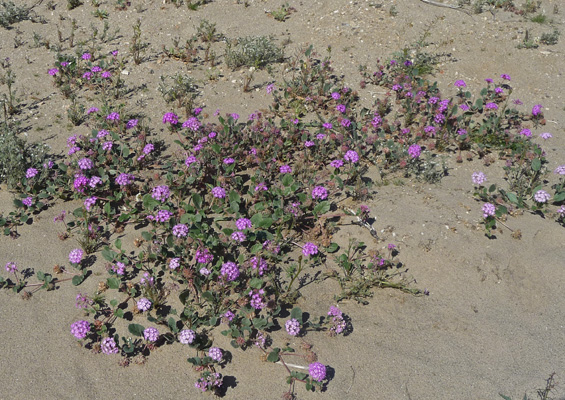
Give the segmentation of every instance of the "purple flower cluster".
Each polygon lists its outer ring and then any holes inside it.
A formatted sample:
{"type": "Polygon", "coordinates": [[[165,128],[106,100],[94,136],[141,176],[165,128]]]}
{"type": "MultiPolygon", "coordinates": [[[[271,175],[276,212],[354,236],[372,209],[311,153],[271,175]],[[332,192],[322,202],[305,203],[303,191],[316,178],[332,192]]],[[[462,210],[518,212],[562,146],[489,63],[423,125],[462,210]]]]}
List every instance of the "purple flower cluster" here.
{"type": "Polygon", "coordinates": [[[201,125],[200,121],[195,117],[192,117],[190,118],[182,124],[182,125],[183,128],[187,128],[193,131],[197,131],[200,129],[201,125]]]}
{"type": "Polygon", "coordinates": [[[314,362],[316,363],[311,363],[309,366],[309,374],[312,379],[319,382],[324,380],[326,377],[326,367],[325,365],[318,362],[314,362]]]}
{"type": "Polygon", "coordinates": [[[408,148],[408,153],[410,157],[414,159],[419,157],[421,154],[421,147],[415,143],[408,148]]]}
{"type": "Polygon", "coordinates": [[[119,350],[114,339],[110,337],[109,337],[102,339],[101,345],[101,349],[102,353],[108,355],[115,354],[119,352],[119,350]]]}
{"type": "Polygon", "coordinates": [[[248,294],[251,298],[250,304],[254,309],[259,310],[263,309],[266,305],[266,304],[264,300],[264,293],[265,293],[263,289],[254,289],[248,294]]]}
{"type": "Polygon", "coordinates": [[[84,201],[84,205],[86,210],[89,211],[91,210],[92,206],[94,206],[97,200],[97,197],[95,196],[91,196],[93,197],[87,197],[84,201]]]}
{"type": "Polygon", "coordinates": [[[344,164],[343,160],[339,159],[338,159],[330,162],[330,166],[331,166],[337,169],[338,168],[342,167],[344,164]]]}
{"type": "Polygon", "coordinates": [[[352,163],[356,163],[359,161],[359,157],[357,153],[353,150],[349,150],[345,153],[344,158],[344,160],[352,163]]]}
{"type": "Polygon", "coordinates": [[[72,264],[79,264],[81,261],[84,253],[82,249],[76,248],[78,249],[73,249],[69,254],[69,262],[72,264]]]}
{"type": "Polygon", "coordinates": [[[144,339],[149,342],[155,342],[158,340],[159,336],[159,332],[156,328],[152,327],[148,327],[143,331],[144,339]]]}
{"type": "Polygon", "coordinates": [[[225,198],[226,196],[226,190],[219,186],[212,188],[212,195],[216,198],[225,198]]]}
{"type": "Polygon", "coordinates": [[[291,173],[292,171],[291,167],[288,165],[284,165],[282,166],[281,166],[279,170],[281,174],[282,173],[291,173]]]}
{"type": "Polygon", "coordinates": [[[485,203],[482,208],[483,213],[483,217],[486,218],[490,217],[495,216],[495,214],[496,210],[494,205],[490,203],[485,203]]]}
{"type": "Polygon", "coordinates": [[[141,312],[147,311],[151,308],[152,304],[152,303],[149,299],[145,298],[140,298],[137,302],[137,306],[138,310],[143,311],[141,312]]]}
{"type": "Polygon", "coordinates": [[[31,207],[33,203],[33,201],[32,197],[27,196],[29,197],[24,198],[21,200],[23,205],[24,204],[27,207],[31,207]]]}
{"type": "Polygon", "coordinates": [[[151,197],[154,199],[163,203],[170,197],[170,190],[168,186],[164,185],[160,185],[153,188],[151,197]]]}
{"type": "Polygon", "coordinates": [[[172,258],[169,262],[169,267],[172,271],[173,270],[177,269],[180,265],[180,258],[172,258]]]}
{"type": "Polygon", "coordinates": [[[262,276],[267,269],[268,269],[268,265],[266,261],[266,260],[261,257],[259,257],[253,256],[249,261],[251,265],[252,269],[258,270],[259,275],[262,276]]]}
{"type": "Polygon", "coordinates": [[[177,125],[178,123],[178,116],[175,114],[171,112],[164,114],[162,120],[163,124],[167,124],[168,123],[171,125],[177,125]]]}
{"type": "Polygon", "coordinates": [[[472,182],[476,185],[481,186],[487,179],[484,173],[479,171],[478,172],[474,172],[472,175],[472,182]]]}
{"type": "Polygon", "coordinates": [[[38,172],[38,170],[34,168],[28,168],[26,171],[25,177],[28,179],[30,179],[36,176],[38,172]]]}
{"type": "Polygon", "coordinates": [[[313,188],[312,193],[312,198],[314,199],[318,199],[323,200],[327,198],[328,197],[328,193],[326,189],[322,186],[317,186],[313,188]]]}
{"type": "Polygon", "coordinates": [[[134,182],[135,181],[135,177],[131,174],[124,173],[120,173],[115,179],[115,183],[121,186],[126,186],[134,182]]]}
{"type": "Polygon", "coordinates": [[[222,265],[220,273],[223,276],[229,281],[233,281],[237,279],[239,277],[240,273],[239,269],[236,263],[232,262],[227,262],[222,265]]]}
{"type": "Polygon", "coordinates": [[[312,256],[317,254],[318,252],[318,248],[314,243],[308,242],[306,243],[305,243],[302,249],[302,251],[305,256],[312,256]]]}
{"type": "Polygon", "coordinates": [[[235,222],[237,229],[241,230],[250,229],[252,226],[252,224],[250,220],[246,218],[240,218],[235,222]]]}
{"type": "Polygon", "coordinates": [[[91,330],[91,326],[89,322],[84,320],[80,320],[71,324],[71,332],[77,339],[81,339],[85,338],[90,331],[91,330]]]}
{"type": "Polygon", "coordinates": [[[179,238],[188,236],[187,235],[189,230],[187,225],[183,224],[178,224],[173,227],[172,232],[174,236],[179,238]]]}
{"type": "Polygon", "coordinates": [[[221,349],[217,347],[211,347],[208,351],[208,356],[213,360],[217,362],[220,362],[223,357],[223,353],[221,349]]]}
{"type": "Polygon", "coordinates": [[[17,267],[16,263],[12,262],[7,262],[5,266],[6,271],[10,273],[15,273],[17,271],[17,267]]]}
{"type": "Polygon", "coordinates": [[[234,231],[231,235],[231,239],[240,243],[244,242],[246,239],[247,238],[244,232],[238,231],[234,231]]]}
{"type": "Polygon", "coordinates": [[[179,342],[183,344],[189,344],[193,343],[196,337],[196,335],[194,331],[190,329],[185,329],[181,331],[180,330],[178,337],[179,342]]]}
{"type": "Polygon", "coordinates": [[[75,307],[79,309],[82,309],[90,307],[93,303],[93,300],[92,300],[86,296],[80,293],[76,295],[75,302],[75,307]]]}
{"type": "Polygon", "coordinates": [[[196,252],[196,261],[199,263],[205,264],[213,261],[214,256],[210,253],[208,249],[204,248],[205,249],[198,249],[196,252]]]}
{"type": "Polygon", "coordinates": [[[345,329],[346,323],[343,317],[342,311],[338,308],[334,306],[331,306],[328,312],[328,317],[331,317],[331,321],[330,334],[336,335],[342,333],[345,329]]]}
{"type": "Polygon", "coordinates": [[[285,324],[285,328],[288,334],[292,336],[297,336],[300,332],[300,324],[298,320],[294,318],[288,320],[285,324]]]}
{"type": "Polygon", "coordinates": [[[221,376],[219,373],[207,371],[203,373],[202,377],[198,378],[197,382],[195,383],[195,387],[205,392],[209,390],[213,390],[220,387],[222,385],[221,376]]]}
{"type": "Polygon", "coordinates": [[[544,203],[548,202],[551,198],[551,195],[545,191],[543,190],[538,190],[534,195],[534,200],[538,203],[544,203]]]}
{"type": "Polygon", "coordinates": [[[537,116],[541,114],[542,112],[542,105],[540,104],[536,104],[538,105],[534,105],[532,109],[532,114],[533,116],[537,116]]]}

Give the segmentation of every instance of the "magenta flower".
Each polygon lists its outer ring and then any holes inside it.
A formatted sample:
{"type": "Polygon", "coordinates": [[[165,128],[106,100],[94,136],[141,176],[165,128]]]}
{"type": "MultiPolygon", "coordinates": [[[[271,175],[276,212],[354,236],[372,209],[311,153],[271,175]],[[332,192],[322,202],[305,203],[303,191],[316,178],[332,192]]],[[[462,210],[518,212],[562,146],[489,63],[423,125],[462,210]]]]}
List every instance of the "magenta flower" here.
{"type": "Polygon", "coordinates": [[[169,268],[172,270],[176,270],[180,265],[180,258],[172,258],[169,262],[169,268]]]}
{"type": "Polygon", "coordinates": [[[106,118],[108,120],[114,121],[118,122],[120,120],[120,116],[119,113],[115,112],[111,112],[106,118]]]}
{"type": "Polygon", "coordinates": [[[421,147],[419,146],[420,145],[414,144],[409,147],[408,152],[409,156],[414,159],[418,158],[421,154],[421,147]]]}
{"type": "Polygon", "coordinates": [[[538,105],[534,105],[532,109],[532,114],[533,116],[537,116],[542,113],[542,105],[540,104],[536,104],[538,105]]]}
{"type": "Polygon", "coordinates": [[[300,324],[298,320],[293,318],[288,320],[285,324],[285,328],[288,334],[292,336],[297,336],[300,332],[300,324]]]}
{"type": "Polygon", "coordinates": [[[511,77],[507,74],[501,74],[500,77],[505,80],[511,81],[511,77]]]}
{"type": "Polygon", "coordinates": [[[171,112],[167,113],[166,112],[163,116],[162,121],[164,124],[168,123],[172,125],[174,125],[178,124],[178,116],[175,114],[171,112]]]}
{"type": "Polygon", "coordinates": [[[291,167],[288,165],[284,165],[282,166],[281,166],[279,170],[281,174],[282,173],[291,173],[292,171],[291,167]]]}
{"type": "Polygon", "coordinates": [[[222,357],[223,357],[223,353],[221,349],[217,347],[211,347],[208,352],[208,356],[213,360],[218,362],[221,361],[222,357]]]}
{"type": "Polygon", "coordinates": [[[538,190],[534,195],[534,200],[538,203],[545,203],[549,201],[551,197],[546,191],[542,190],[538,190]]]}
{"type": "Polygon", "coordinates": [[[464,80],[457,80],[454,84],[456,87],[461,88],[465,88],[467,86],[464,80]]]}
{"type": "Polygon", "coordinates": [[[131,129],[137,126],[138,124],[138,119],[130,119],[126,124],[126,129],[131,129]]]}
{"type": "Polygon", "coordinates": [[[81,261],[83,257],[84,253],[82,249],[76,248],[78,249],[73,249],[69,254],[69,262],[72,264],[79,264],[81,261]]]}
{"type": "Polygon", "coordinates": [[[185,330],[180,331],[178,337],[180,343],[185,344],[192,344],[196,337],[195,331],[188,329],[183,329],[185,330]]]}
{"type": "Polygon", "coordinates": [[[109,337],[102,339],[101,345],[101,349],[102,353],[107,355],[119,353],[119,350],[113,338],[109,337]]]}
{"type": "Polygon", "coordinates": [[[233,240],[241,243],[245,241],[246,239],[246,234],[240,231],[234,231],[231,235],[231,239],[233,240]]]}
{"type": "Polygon", "coordinates": [[[187,128],[193,131],[197,131],[201,126],[201,124],[199,120],[195,117],[192,117],[190,118],[182,124],[183,129],[184,128],[187,128]]]}
{"type": "Polygon", "coordinates": [[[91,329],[90,323],[87,321],[83,320],[79,320],[71,324],[71,333],[78,339],[82,339],[86,337],[88,333],[91,329]]]}
{"type": "Polygon", "coordinates": [[[309,140],[304,142],[304,146],[308,148],[309,147],[315,146],[315,143],[312,141],[309,140]]]}
{"type": "Polygon", "coordinates": [[[154,199],[163,203],[170,197],[170,190],[168,186],[164,185],[160,185],[153,188],[151,197],[154,199]]]}
{"type": "Polygon", "coordinates": [[[359,156],[358,156],[357,152],[356,152],[352,150],[348,150],[345,154],[344,156],[344,160],[353,163],[357,163],[359,160],[359,156]]]}
{"type": "Polygon", "coordinates": [[[5,266],[6,271],[9,273],[15,273],[17,271],[17,267],[16,263],[12,262],[8,262],[5,266]]]}
{"type": "Polygon", "coordinates": [[[273,84],[269,84],[268,86],[267,84],[266,90],[267,94],[271,94],[275,89],[275,85],[273,84]]]}
{"type": "Polygon", "coordinates": [[[531,137],[532,135],[532,133],[530,129],[525,128],[520,131],[520,135],[522,135],[526,137],[531,137]]]}
{"type": "Polygon", "coordinates": [[[89,60],[93,57],[92,56],[90,53],[86,52],[87,53],[82,54],[81,58],[84,60],[89,60]]]}
{"type": "Polygon", "coordinates": [[[472,175],[472,182],[476,185],[481,185],[486,181],[486,177],[484,173],[479,171],[480,172],[474,172],[472,175]]]}
{"type": "Polygon", "coordinates": [[[33,201],[32,197],[28,197],[30,196],[27,197],[21,200],[23,205],[24,204],[27,207],[31,207],[33,202],[33,201]]]}
{"type": "Polygon", "coordinates": [[[553,137],[551,133],[545,132],[539,135],[542,139],[547,140],[553,137]]]}
{"type": "Polygon", "coordinates": [[[130,184],[134,182],[135,181],[135,177],[133,175],[125,173],[121,173],[115,178],[115,183],[121,186],[125,186],[130,184]]]}
{"type": "Polygon", "coordinates": [[[565,175],[565,165],[559,165],[554,171],[555,174],[560,175],[565,175]]]}
{"type": "Polygon", "coordinates": [[[96,113],[100,110],[96,107],[91,107],[87,110],[86,114],[89,115],[93,113],[96,113]]]}
{"type": "Polygon", "coordinates": [[[60,71],[56,68],[53,68],[48,70],[48,74],[52,76],[54,76],[60,71]]]}
{"type": "Polygon", "coordinates": [[[495,214],[496,210],[494,205],[490,203],[485,203],[482,208],[483,213],[483,217],[486,218],[493,216],[495,216],[495,214]]]}
{"type": "Polygon", "coordinates": [[[235,222],[237,229],[241,230],[250,229],[252,226],[252,224],[250,220],[246,218],[240,218],[235,222]]]}
{"type": "Polygon", "coordinates": [[[159,336],[159,332],[156,328],[152,327],[148,327],[150,328],[146,328],[143,333],[144,337],[145,340],[149,342],[155,342],[158,340],[159,336]]]}
{"type": "Polygon", "coordinates": [[[339,100],[341,96],[340,93],[336,92],[333,92],[331,95],[331,97],[335,100],[339,100]]]}
{"type": "Polygon", "coordinates": [[[78,161],[78,165],[81,170],[88,170],[92,168],[93,168],[94,165],[91,159],[87,158],[83,158],[78,161]]]}
{"type": "Polygon", "coordinates": [[[498,110],[498,105],[494,103],[490,102],[491,103],[487,103],[484,107],[485,109],[494,110],[498,110]]]}
{"type": "Polygon", "coordinates": [[[306,243],[305,243],[302,249],[302,251],[305,256],[309,256],[316,255],[318,252],[318,248],[314,243],[308,242],[306,243]]]}
{"type": "Polygon", "coordinates": [[[189,230],[187,225],[183,224],[178,224],[174,226],[172,231],[174,236],[179,238],[188,236],[187,235],[189,230]]]}
{"type": "Polygon", "coordinates": [[[149,299],[145,298],[140,298],[137,302],[136,306],[141,312],[147,311],[151,308],[152,304],[152,303],[149,299]]]}
{"type": "Polygon", "coordinates": [[[328,130],[333,128],[333,125],[331,123],[327,122],[322,125],[325,129],[329,129],[328,130]]]}
{"type": "Polygon", "coordinates": [[[154,145],[151,143],[147,144],[146,144],[143,149],[142,152],[146,155],[150,154],[154,149],[154,145]]]}
{"type": "Polygon", "coordinates": [[[330,162],[330,166],[334,167],[335,168],[339,168],[343,166],[344,164],[342,160],[341,159],[337,159],[330,162]]]}
{"type": "Polygon", "coordinates": [[[28,168],[26,172],[25,177],[28,179],[35,177],[38,173],[38,170],[34,168],[28,168]]]}
{"type": "Polygon", "coordinates": [[[336,110],[342,113],[345,113],[346,109],[346,106],[342,104],[338,104],[336,107],[336,110]]]}
{"type": "Polygon", "coordinates": [[[85,210],[90,211],[92,206],[94,206],[97,200],[97,197],[95,196],[91,196],[93,197],[87,197],[84,201],[85,210]]]}
{"type": "Polygon", "coordinates": [[[212,195],[216,198],[225,198],[226,196],[226,190],[219,186],[212,188],[212,195]]]}
{"type": "Polygon", "coordinates": [[[313,188],[312,193],[312,198],[314,199],[318,199],[323,200],[327,198],[328,197],[328,193],[326,189],[322,186],[317,186],[313,188]]]}
{"type": "Polygon", "coordinates": [[[222,276],[226,277],[228,281],[233,281],[237,279],[239,277],[240,273],[238,266],[233,262],[227,262],[222,265],[221,270],[220,272],[222,276]]]}
{"type": "Polygon", "coordinates": [[[342,119],[341,121],[341,125],[346,128],[347,128],[351,125],[351,121],[348,119],[342,119]]]}
{"type": "Polygon", "coordinates": [[[309,374],[312,379],[319,382],[324,380],[326,377],[326,367],[325,365],[318,362],[314,362],[316,363],[311,363],[309,366],[309,374]]]}

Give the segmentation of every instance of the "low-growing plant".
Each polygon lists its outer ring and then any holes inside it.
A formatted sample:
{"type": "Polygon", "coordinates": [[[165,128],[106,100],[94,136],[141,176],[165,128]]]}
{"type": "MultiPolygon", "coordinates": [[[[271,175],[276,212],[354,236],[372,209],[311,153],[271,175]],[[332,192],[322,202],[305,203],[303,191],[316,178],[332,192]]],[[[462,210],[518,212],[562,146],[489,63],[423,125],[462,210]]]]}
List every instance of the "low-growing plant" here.
{"type": "Polygon", "coordinates": [[[556,29],[551,33],[543,33],[540,38],[540,40],[539,40],[541,44],[550,45],[555,45],[559,42],[558,41],[560,34],[560,32],[556,29]]]}
{"type": "Polygon", "coordinates": [[[279,8],[270,12],[269,14],[276,20],[280,22],[284,22],[290,15],[292,12],[297,11],[287,3],[285,3],[279,8]]]}
{"type": "Polygon", "coordinates": [[[265,36],[242,37],[234,41],[228,42],[225,54],[225,60],[228,67],[235,69],[241,67],[247,67],[262,68],[272,63],[282,62],[283,58],[283,50],[277,46],[271,38],[265,36]]]}
{"type": "Polygon", "coordinates": [[[6,29],[8,29],[14,24],[31,18],[30,13],[31,9],[24,6],[17,6],[14,2],[10,1],[3,1],[0,4],[0,25],[6,29]]]}
{"type": "Polygon", "coordinates": [[[144,53],[149,46],[149,43],[142,41],[141,36],[141,19],[137,19],[139,20],[132,27],[133,31],[133,35],[131,39],[131,43],[129,49],[135,64],[138,65],[142,62],[142,58],[144,53]]]}
{"type": "Polygon", "coordinates": [[[175,105],[179,109],[184,110],[187,118],[193,109],[194,102],[200,93],[199,89],[194,80],[191,76],[179,72],[172,76],[161,76],[160,78],[159,91],[167,103],[175,105]]]}
{"type": "Polygon", "coordinates": [[[82,5],[84,3],[80,0],[67,0],[67,9],[72,10],[82,5]]]}

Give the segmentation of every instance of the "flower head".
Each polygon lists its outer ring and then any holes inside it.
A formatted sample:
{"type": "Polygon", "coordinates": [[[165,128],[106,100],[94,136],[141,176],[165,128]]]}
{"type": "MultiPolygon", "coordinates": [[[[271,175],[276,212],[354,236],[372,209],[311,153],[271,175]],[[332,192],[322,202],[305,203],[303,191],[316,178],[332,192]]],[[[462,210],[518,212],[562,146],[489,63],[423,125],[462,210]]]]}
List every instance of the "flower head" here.
{"type": "Polygon", "coordinates": [[[212,195],[216,198],[225,198],[226,196],[226,190],[219,186],[212,188],[212,195]]]}
{"type": "Polygon", "coordinates": [[[302,251],[305,256],[309,256],[316,255],[318,252],[318,248],[314,243],[308,242],[306,243],[305,243],[302,249],[302,251]]]}
{"type": "Polygon", "coordinates": [[[91,327],[89,322],[84,320],[80,320],[71,324],[71,332],[77,339],[81,339],[85,338],[90,331],[91,327]]]}
{"type": "Polygon", "coordinates": [[[246,218],[240,218],[235,222],[237,229],[241,230],[250,229],[252,226],[251,220],[250,220],[246,218]]]}
{"type": "Polygon", "coordinates": [[[311,363],[309,366],[309,371],[310,377],[314,380],[319,382],[324,380],[326,377],[326,367],[325,365],[318,362],[314,362],[316,363],[311,363]]]}
{"type": "Polygon", "coordinates": [[[148,327],[143,331],[144,339],[147,341],[151,342],[155,342],[158,340],[159,336],[159,332],[156,328],[152,327],[148,327]]]}
{"type": "Polygon", "coordinates": [[[83,257],[84,253],[82,249],[76,248],[78,249],[73,249],[69,254],[69,262],[73,264],[79,264],[81,261],[83,257]]]}
{"type": "Polygon", "coordinates": [[[298,320],[294,318],[288,320],[285,324],[285,328],[288,334],[292,336],[297,336],[300,332],[300,324],[298,320]]]}
{"type": "Polygon", "coordinates": [[[229,282],[236,280],[239,277],[240,273],[238,266],[233,262],[227,262],[222,265],[221,270],[220,272],[222,276],[226,277],[229,282]]]}
{"type": "Polygon", "coordinates": [[[188,236],[187,235],[189,230],[187,225],[183,224],[178,224],[174,226],[172,231],[174,236],[179,238],[188,236]]]}
{"type": "Polygon", "coordinates": [[[5,266],[6,271],[10,273],[15,273],[17,271],[17,267],[16,263],[12,262],[8,262],[5,266]]]}
{"type": "Polygon", "coordinates": [[[189,329],[185,329],[181,331],[180,330],[178,337],[179,342],[183,344],[191,344],[195,340],[196,336],[194,331],[189,329]]]}
{"type": "Polygon", "coordinates": [[[482,185],[486,180],[486,175],[482,172],[478,171],[480,172],[474,172],[472,175],[472,182],[476,185],[482,185]]]}
{"type": "Polygon", "coordinates": [[[313,188],[312,193],[312,198],[314,199],[318,199],[323,200],[327,198],[328,197],[328,193],[326,189],[322,186],[317,186],[313,188]]]}
{"type": "Polygon", "coordinates": [[[25,177],[28,179],[32,178],[36,176],[38,172],[38,170],[34,168],[28,168],[26,171],[25,177]]]}
{"type": "Polygon", "coordinates": [[[466,86],[466,84],[464,80],[457,80],[454,84],[456,87],[461,88],[465,88],[466,86]]]}
{"type": "Polygon", "coordinates": [[[292,171],[291,167],[288,165],[284,165],[280,167],[279,170],[280,173],[291,173],[292,171]]]}
{"type": "Polygon", "coordinates": [[[140,298],[137,302],[137,307],[141,312],[147,311],[151,308],[152,304],[152,303],[149,299],[145,298],[140,298]]]}
{"type": "Polygon", "coordinates": [[[538,203],[545,203],[549,201],[551,197],[551,195],[545,191],[543,190],[538,190],[534,195],[534,200],[538,203]]]}
{"type": "Polygon", "coordinates": [[[353,150],[349,150],[345,153],[344,158],[344,160],[352,163],[356,163],[359,161],[359,157],[357,153],[353,150]]]}
{"type": "Polygon", "coordinates": [[[114,354],[118,353],[119,351],[116,344],[114,339],[110,337],[109,337],[102,339],[101,345],[101,349],[102,353],[107,355],[114,354]]]}
{"type": "Polygon", "coordinates": [[[410,146],[408,150],[408,153],[411,158],[418,158],[421,154],[421,148],[419,145],[415,144],[414,144],[410,146]]]}
{"type": "Polygon", "coordinates": [[[494,205],[490,203],[485,203],[482,208],[483,213],[483,217],[486,218],[493,216],[495,216],[495,214],[496,210],[494,205]]]}
{"type": "Polygon", "coordinates": [[[221,361],[222,357],[223,357],[223,353],[221,349],[217,347],[211,347],[208,351],[208,356],[213,360],[218,362],[221,361]]]}

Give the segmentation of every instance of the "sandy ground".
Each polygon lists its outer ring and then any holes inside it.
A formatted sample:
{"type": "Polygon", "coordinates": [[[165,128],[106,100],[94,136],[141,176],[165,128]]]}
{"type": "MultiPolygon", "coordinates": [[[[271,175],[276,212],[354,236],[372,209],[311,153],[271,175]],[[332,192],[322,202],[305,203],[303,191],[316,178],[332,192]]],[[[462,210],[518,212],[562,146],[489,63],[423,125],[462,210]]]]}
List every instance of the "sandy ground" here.
{"type": "MultiPolygon", "coordinates": [[[[565,311],[564,230],[556,222],[527,213],[507,221],[508,226],[523,233],[521,239],[513,239],[507,229],[490,241],[478,227],[481,205],[472,199],[471,172],[481,169],[494,180],[503,181],[499,162],[485,168],[478,159],[458,165],[451,161],[449,175],[435,186],[406,181],[404,186],[380,186],[369,203],[381,241],[373,244],[379,248],[395,242],[415,287],[429,290],[429,296],[416,297],[393,290],[377,290],[366,307],[351,301],[339,305],[352,321],[353,331],[346,337],[330,338],[323,334],[307,334],[320,360],[329,366],[331,379],[324,393],[309,393],[298,386],[297,399],[498,399],[499,392],[520,400],[526,391],[531,399],[553,371],[560,383],[565,377],[565,311]]],[[[470,15],[414,0],[352,1],[289,1],[296,10],[284,23],[269,18],[265,11],[278,8],[282,1],[249,1],[249,8],[232,1],[216,0],[194,12],[158,1],[136,1],[128,11],[114,11],[114,1],[107,0],[100,6],[108,11],[111,30],[119,26],[121,37],[105,46],[126,53],[134,20],[142,18],[143,38],[151,44],[145,61],[137,67],[130,62],[125,82],[132,86],[146,84],[148,90],[137,93],[125,106],[135,109],[137,99],[151,104],[144,111],[152,117],[155,134],[161,133],[160,116],[169,110],[156,89],[159,75],[186,68],[182,62],[159,58],[162,45],[170,46],[172,37],[188,38],[203,18],[217,24],[218,30],[230,38],[268,33],[281,42],[290,39],[286,54],[310,42],[321,52],[331,45],[334,66],[352,88],[359,88],[358,64],[370,65],[419,39],[427,25],[430,29],[428,53],[449,53],[436,76],[442,88],[452,92],[455,79],[465,79],[470,89],[479,89],[484,79],[506,73],[512,75],[513,97],[521,98],[527,110],[540,102],[549,123],[543,128],[554,136],[545,147],[551,170],[565,161],[564,42],[531,50],[515,48],[527,30],[534,36],[553,30],[549,25],[536,24],[506,11],[470,15]],[[389,13],[394,4],[398,15],[389,13]]],[[[55,292],[39,292],[26,302],[10,291],[0,291],[0,399],[192,399],[201,396],[193,386],[197,375],[185,360],[193,353],[179,346],[161,346],[144,365],[118,366],[117,357],[94,355],[76,345],[68,326],[82,315],[73,305],[77,292],[88,292],[97,285],[96,279],[89,279],[79,288],[62,284],[55,292]]],[[[45,25],[26,21],[16,25],[27,44],[14,48],[16,29],[0,31],[0,58],[10,57],[18,76],[17,85],[25,105],[21,118],[29,140],[46,142],[56,150],[64,149],[66,137],[88,127],[70,128],[56,119],[69,104],[45,76],[55,54],[43,48],[32,48],[34,31],[57,43],[57,23],[67,37],[72,17],[78,21],[78,36],[87,37],[90,23],[102,24],[93,18],[91,1],[69,12],[60,0],[54,12],[41,3],[35,10],[49,22],[45,25]]],[[[74,241],[59,242],[52,219],[62,209],[73,210],[71,204],[59,204],[45,212],[30,226],[21,227],[19,240],[0,237],[0,265],[13,260],[22,266],[49,272],[56,263],[65,261],[74,241]]],[[[220,372],[229,378],[226,399],[277,399],[287,388],[282,366],[260,362],[259,352],[232,350],[234,360],[220,372]]],[[[247,94],[241,91],[242,73],[220,66],[222,77],[216,82],[204,82],[202,102],[210,114],[217,108],[245,115],[267,105],[263,85],[278,79],[258,72],[254,82],[262,88],[247,94]]],[[[314,315],[325,313],[339,287],[333,281],[307,287],[299,304],[314,315]]],[[[541,7],[557,29],[563,30],[565,7],[560,1],[544,0],[541,7]]],[[[2,210],[10,209],[11,193],[0,191],[2,210]]],[[[367,102],[379,93],[371,87],[359,93],[367,102]]],[[[554,399],[565,399],[565,385],[558,385],[553,393],[554,399]]],[[[187,68],[201,80],[205,75],[203,68],[187,68]]],[[[341,231],[343,239],[354,233],[346,225],[341,231]]],[[[364,231],[366,244],[375,240],[364,231]]]]}

